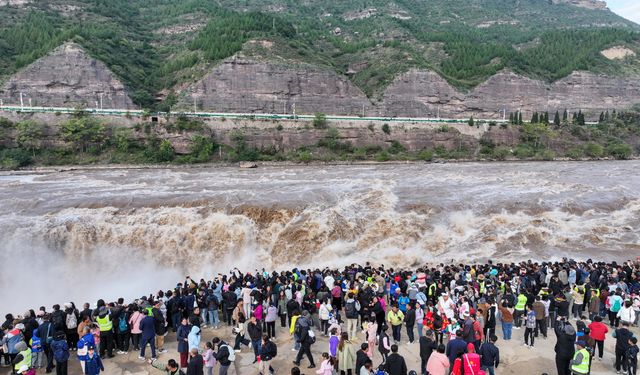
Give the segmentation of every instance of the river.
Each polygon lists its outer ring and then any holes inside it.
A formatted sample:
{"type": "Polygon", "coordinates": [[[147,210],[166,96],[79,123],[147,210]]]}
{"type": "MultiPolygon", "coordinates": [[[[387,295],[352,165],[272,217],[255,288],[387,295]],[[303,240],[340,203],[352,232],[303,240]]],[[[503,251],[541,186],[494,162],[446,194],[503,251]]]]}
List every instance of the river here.
{"type": "Polygon", "coordinates": [[[231,168],[105,169],[29,174],[0,174],[0,299],[3,308],[15,310],[69,301],[94,303],[97,298],[131,297],[170,287],[187,273],[196,278],[226,271],[235,266],[245,270],[299,266],[342,266],[349,263],[370,261],[387,265],[413,266],[422,262],[547,260],[566,256],[583,259],[626,260],[640,254],[640,161],[564,162],[407,164],[334,166],[277,166],[246,170],[231,168]]]}

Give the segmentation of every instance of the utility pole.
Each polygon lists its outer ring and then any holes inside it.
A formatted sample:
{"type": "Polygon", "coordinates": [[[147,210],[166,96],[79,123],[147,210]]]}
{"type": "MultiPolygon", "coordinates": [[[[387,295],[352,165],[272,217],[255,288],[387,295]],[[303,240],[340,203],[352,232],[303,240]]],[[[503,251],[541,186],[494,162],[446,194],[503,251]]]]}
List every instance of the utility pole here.
{"type": "Polygon", "coordinates": [[[296,119],[296,104],[294,100],[294,103],[292,105],[293,118],[296,119]]]}
{"type": "Polygon", "coordinates": [[[100,93],[100,110],[103,110],[103,93],[100,93]]]}
{"type": "Polygon", "coordinates": [[[194,113],[198,112],[197,111],[197,99],[194,95],[194,113]]]}
{"type": "Polygon", "coordinates": [[[29,98],[29,107],[32,107],[32,98],[29,98]]]}
{"type": "Polygon", "coordinates": [[[20,91],[20,101],[21,111],[24,108],[23,95],[22,91],[21,93],[20,91]]]}

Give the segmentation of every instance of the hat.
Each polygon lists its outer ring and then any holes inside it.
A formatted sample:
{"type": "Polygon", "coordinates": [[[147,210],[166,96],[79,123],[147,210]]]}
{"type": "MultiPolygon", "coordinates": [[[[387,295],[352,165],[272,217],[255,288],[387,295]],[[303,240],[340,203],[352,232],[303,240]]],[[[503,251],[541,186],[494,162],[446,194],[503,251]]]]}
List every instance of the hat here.
{"type": "Polygon", "coordinates": [[[23,341],[19,341],[21,342],[16,343],[14,347],[16,351],[17,350],[19,352],[23,351],[27,349],[27,344],[23,341]]]}
{"type": "Polygon", "coordinates": [[[63,303],[65,304],[63,305],[65,309],[68,309],[72,307],[72,304],[68,302],[67,303],[63,303]]]}
{"type": "Polygon", "coordinates": [[[581,341],[577,341],[576,344],[577,345],[582,347],[586,347],[587,346],[585,341],[579,340],[581,341]]]}
{"type": "Polygon", "coordinates": [[[25,330],[25,328],[24,324],[20,323],[19,323],[15,325],[15,329],[17,329],[23,331],[25,330]]]}
{"type": "Polygon", "coordinates": [[[41,317],[45,315],[45,312],[41,310],[40,310],[36,313],[36,317],[41,317]]]}
{"type": "Polygon", "coordinates": [[[463,317],[469,317],[470,315],[471,314],[467,311],[464,311],[463,313],[463,317]]]}
{"type": "Polygon", "coordinates": [[[87,346],[88,351],[89,350],[93,350],[91,349],[95,350],[95,346],[91,344],[87,346]]]}
{"type": "Polygon", "coordinates": [[[467,351],[470,352],[475,352],[475,347],[473,343],[468,343],[467,347],[467,351]]]}
{"type": "Polygon", "coordinates": [[[18,373],[23,373],[29,371],[29,366],[25,365],[23,365],[19,368],[18,373]]]}

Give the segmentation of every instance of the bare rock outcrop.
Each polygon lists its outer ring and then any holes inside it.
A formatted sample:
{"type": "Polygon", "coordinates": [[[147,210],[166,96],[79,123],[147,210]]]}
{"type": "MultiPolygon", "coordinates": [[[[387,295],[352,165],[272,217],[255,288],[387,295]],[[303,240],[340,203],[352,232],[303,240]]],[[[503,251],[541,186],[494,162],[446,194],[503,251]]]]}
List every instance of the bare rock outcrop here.
{"type": "Polygon", "coordinates": [[[552,0],[552,4],[567,4],[579,7],[590,9],[595,9],[602,10],[607,9],[607,5],[605,1],[599,0],[552,0]]]}
{"type": "Polygon", "coordinates": [[[640,102],[640,77],[615,77],[599,75],[588,72],[575,72],[566,77],[551,84],[525,77],[506,70],[498,73],[465,94],[455,89],[435,73],[416,70],[412,70],[396,78],[385,92],[383,100],[384,112],[390,116],[406,116],[429,117],[437,116],[439,108],[440,117],[459,118],[467,118],[471,116],[486,118],[501,118],[502,111],[511,112],[522,111],[525,118],[535,111],[582,111],[590,118],[596,118],[601,111],[627,108],[640,102]]]}
{"type": "Polygon", "coordinates": [[[368,112],[372,106],[366,95],[345,77],[341,77],[332,71],[309,66],[299,66],[260,62],[238,58],[234,58],[225,61],[202,79],[187,89],[181,101],[182,108],[193,108],[195,100],[199,109],[211,111],[251,113],[291,113],[295,103],[296,113],[309,113],[320,112],[341,115],[356,115],[362,113],[363,108],[368,112]]]}
{"type": "Polygon", "coordinates": [[[80,107],[93,108],[102,101],[103,108],[111,108],[126,109],[134,107],[125,87],[104,63],[90,57],[79,45],[72,43],[66,43],[56,49],[46,56],[36,61],[13,76],[0,88],[0,97],[5,104],[20,105],[20,93],[23,92],[24,105],[29,105],[29,98],[33,106],[62,107],[80,107]]]}

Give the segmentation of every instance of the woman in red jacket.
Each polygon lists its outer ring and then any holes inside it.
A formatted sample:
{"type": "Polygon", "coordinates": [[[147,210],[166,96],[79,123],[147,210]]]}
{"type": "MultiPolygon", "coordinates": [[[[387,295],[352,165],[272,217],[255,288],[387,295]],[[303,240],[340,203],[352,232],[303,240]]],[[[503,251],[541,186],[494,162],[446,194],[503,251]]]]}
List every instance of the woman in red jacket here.
{"type": "Polygon", "coordinates": [[[594,320],[588,327],[590,330],[589,336],[595,340],[598,351],[598,360],[601,361],[603,356],[604,346],[604,341],[608,332],[608,327],[601,321],[603,320],[601,316],[595,316],[594,320]]]}

